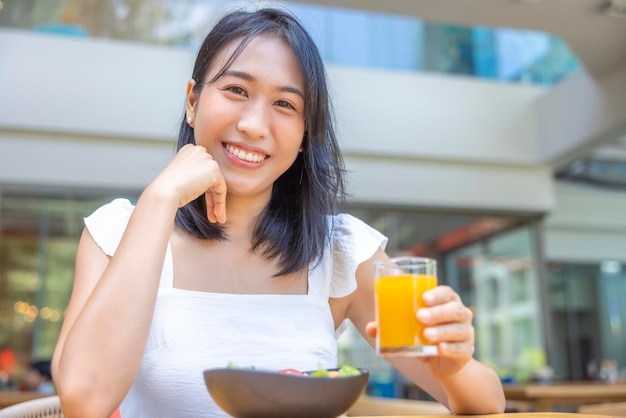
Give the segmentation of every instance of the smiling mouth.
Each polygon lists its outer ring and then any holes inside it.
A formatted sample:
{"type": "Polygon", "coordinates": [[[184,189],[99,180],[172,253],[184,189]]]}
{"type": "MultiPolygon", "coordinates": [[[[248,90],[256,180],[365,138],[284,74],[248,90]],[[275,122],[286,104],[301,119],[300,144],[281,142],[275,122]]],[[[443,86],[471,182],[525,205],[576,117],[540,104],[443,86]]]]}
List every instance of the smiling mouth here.
{"type": "Polygon", "coordinates": [[[229,144],[225,144],[225,147],[228,152],[233,155],[239,159],[243,161],[256,163],[261,162],[268,158],[268,156],[264,154],[256,153],[245,151],[239,148],[234,147],[234,146],[229,144]]]}

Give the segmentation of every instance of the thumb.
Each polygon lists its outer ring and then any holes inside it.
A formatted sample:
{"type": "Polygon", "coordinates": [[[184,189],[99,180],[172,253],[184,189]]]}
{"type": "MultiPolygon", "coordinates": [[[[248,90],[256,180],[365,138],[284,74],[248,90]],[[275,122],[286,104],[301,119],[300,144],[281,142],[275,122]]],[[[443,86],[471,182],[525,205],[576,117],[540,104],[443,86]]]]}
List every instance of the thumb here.
{"type": "Polygon", "coordinates": [[[372,338],[375,338],[377,334],[377,327],[376,322],[372,321],[372,322],[367,323],[365,330],[366,334],[372,338]]]}

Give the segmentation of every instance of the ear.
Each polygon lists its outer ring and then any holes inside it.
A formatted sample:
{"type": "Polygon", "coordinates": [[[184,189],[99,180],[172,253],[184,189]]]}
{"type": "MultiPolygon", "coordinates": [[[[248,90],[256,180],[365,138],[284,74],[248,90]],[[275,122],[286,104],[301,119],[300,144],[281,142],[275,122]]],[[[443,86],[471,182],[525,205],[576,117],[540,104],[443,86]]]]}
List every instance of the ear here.
{"type": "Polygon", "coordinates": [[[308,132],[305,130],[298,152],[301,153],[304,151],[305,145],[305,141],[307,140],[308,132]]]}
{"type": "Polygon", "coordinates": [[[194,79],[190,79],[187,84],[186,97],[186,119],[188,124],[193,128],[195,120],[195,113],[198,95],[194,92],[194,88],[197,82],[194,79]]]}

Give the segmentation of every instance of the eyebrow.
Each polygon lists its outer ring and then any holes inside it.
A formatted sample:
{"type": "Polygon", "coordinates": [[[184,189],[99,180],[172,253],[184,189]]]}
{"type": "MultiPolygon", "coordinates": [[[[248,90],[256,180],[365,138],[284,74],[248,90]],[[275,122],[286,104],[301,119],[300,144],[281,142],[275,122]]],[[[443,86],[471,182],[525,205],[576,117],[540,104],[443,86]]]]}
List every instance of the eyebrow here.
{"type": "MultiPolygon", "coordinates": [[[[232,76],[244,79],[251,82],[255,81],[255,77],[250,74],[246,72],[234,70],[226,70],[222,76],[232,76]]],[[[304,93],[299,89],[295,87],[285,85],[279,87],[279,91],[291,93],[299,95],[304,101],[304,93]]]]}

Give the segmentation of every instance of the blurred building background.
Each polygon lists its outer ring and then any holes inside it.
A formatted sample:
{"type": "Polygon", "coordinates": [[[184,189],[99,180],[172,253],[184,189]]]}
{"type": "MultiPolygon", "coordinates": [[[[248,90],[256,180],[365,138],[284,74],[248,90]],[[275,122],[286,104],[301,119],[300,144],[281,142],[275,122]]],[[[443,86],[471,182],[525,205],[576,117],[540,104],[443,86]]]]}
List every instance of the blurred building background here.
{"type": "MultiPolygon", "coordinates": [[[[529,380],[549,366],[560,381],[594,378],[594,365],[610,359],[626,367],[626,270],[626,49],[626,26],[620,1],[588,0],[415,0],[322,0],[267,3],[284,5],[296,13],[314,37],[326,62],[335,103],[341,145],[346,157],[352,196],[346,209],[390,236],[389,254],[424,254],[438,259],[442,281],[455,287],[475,313],[477,358],[494,366],[503,379],[529,380]]],[[[71,289],[75,251],[85,216],[114,197],[135,198],[172,156],[196,48],[217,16],[243,2],[220,0],[0,0],[0,387],[9,375],[23,373],[31,358],[51,357],[71,289]]],[[[371,370],[376,394],[414,397],[384,361],[377,359],[350,326],[341,340],[342,360],[371,370]]]]}

